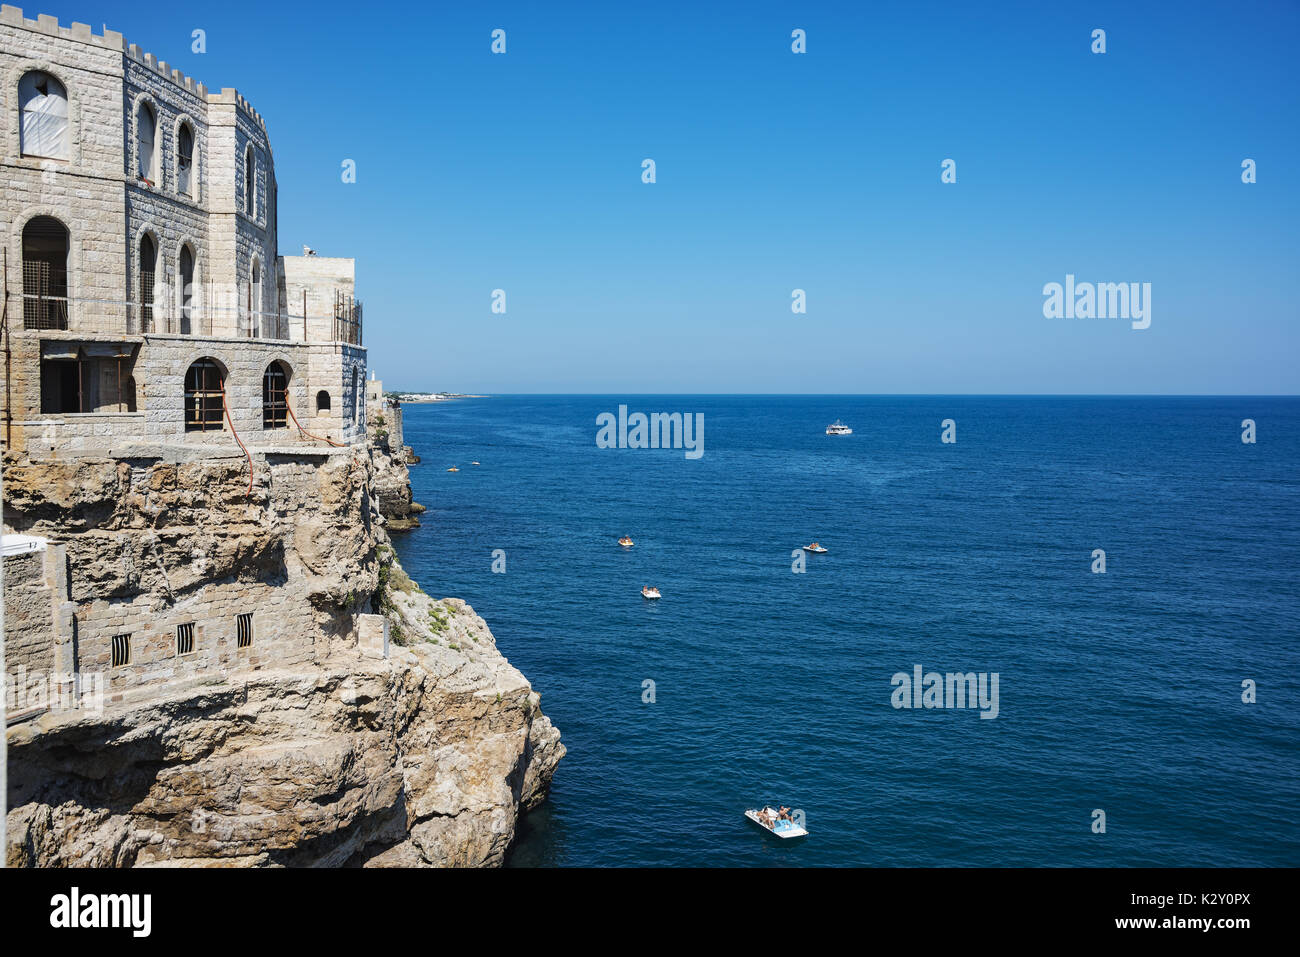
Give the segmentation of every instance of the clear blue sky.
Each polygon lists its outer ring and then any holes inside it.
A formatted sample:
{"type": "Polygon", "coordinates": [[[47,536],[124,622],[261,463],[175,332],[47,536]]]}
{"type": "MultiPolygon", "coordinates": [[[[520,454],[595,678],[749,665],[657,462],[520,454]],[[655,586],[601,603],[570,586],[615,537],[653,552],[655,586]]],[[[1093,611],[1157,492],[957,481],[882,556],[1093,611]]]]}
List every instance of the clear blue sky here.
{"type": "Polygon", "coordinates": [[[111,27],[214,88],[236,86],[268,120],[280,189],[280,250],[355,256],[372,364],[389,387],[477,392],[1300,393],[1300,7],[1290,2],[688,4],[442,3],[123,4],[76,1],[26,9],[111,27]],[[1142,332],[1117,319],[1044,319],[1042,286],[1069,273],[1083,281],[1152,283],[1152,327],[1142,332]],[[490,31],[507,30],[508,53],[490,54],[490,31]],[[807,30],[808,54],[791,54],[790,31],[807,30]],[[506,289],[508,314],[490,313],[490,291],[506,289]],[[790,313],[794,287],[808,291],[808,314],[790,313]],[[207,54],[190,53],[192,29],[207,30],[207,54]],[[958,183],[940,184],[943,159],[957,160],[958,183]],[[1258,184],[1242,185],[1240,162],[1257,161],[1258,184]],[[1090,53],[1090,32],[1107,30],[1107,53],[1090,53]],[[358,183],[340,182],[342,159],[357,161],[358,183]],[[641,183],[641,160],[656,160],[658,183],[641,183]]]}

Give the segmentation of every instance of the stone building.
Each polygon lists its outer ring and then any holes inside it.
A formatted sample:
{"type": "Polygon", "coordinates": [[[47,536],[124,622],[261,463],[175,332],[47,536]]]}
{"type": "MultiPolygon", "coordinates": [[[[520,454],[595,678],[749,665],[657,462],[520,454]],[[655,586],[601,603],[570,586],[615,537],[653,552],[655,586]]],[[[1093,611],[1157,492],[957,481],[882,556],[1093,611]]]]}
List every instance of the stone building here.
{"type": "Polygon", "coordinates": [[[377,628],[343,571],[362,583],[374,577],[374,551],[353,524],[368,521],[364,475],[366,357],[352,259],[277,255],[277,177],[264,118],[233,88],[215,93],[107,29],[101,34],[3,4],[0,8],[0,220],[5,481],[5,623],[14,663],[32,673],[99,673],[111,692],[227,670],[288,666],[317,659],[337,645],[362,650],[366,631],[377,628]]]}
{"type": "Polygon", "coordinates": [[[232,88],[215,93],[107,29],[101,36],[78,22],[66,27],[49,15],[27,20],[20,9],[0,6],[0,178],[3,182],[4,407],[0,438],[7,450],[65,454],[122,447],[125,442],[234,446],[233,430],[250,447],[314,442],[302,430],[346,444],[364,439],[366,353],[362,346],[360,304],[355,300],[353,260],[312,256],[284,257],[277,254],[277,189],[271,145],[263,118],[232,88]]]}

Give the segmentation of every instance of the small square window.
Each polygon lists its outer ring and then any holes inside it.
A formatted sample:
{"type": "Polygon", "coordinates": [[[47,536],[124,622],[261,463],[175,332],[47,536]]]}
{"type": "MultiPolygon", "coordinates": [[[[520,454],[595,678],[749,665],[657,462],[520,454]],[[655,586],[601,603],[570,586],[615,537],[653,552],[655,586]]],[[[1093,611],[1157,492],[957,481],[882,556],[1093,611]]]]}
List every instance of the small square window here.
{"type": "Polygon", "coordinates": [[[194,650],[194,622],[178,625],[176,635],[176,652],[178,656],[191,654],[194,650]]]}
{"type": "Polygon", "coordinates": [[[131,659],[130,634],[112,636],[112,667],[120,667],[129,664],[131,659]]]}
{"type": "Polygon", "coordinates": [[[246,613],[238,616],[237,621],[237,647],[242,648],[250,647],[253,641],[253,613],[246,613]]]}

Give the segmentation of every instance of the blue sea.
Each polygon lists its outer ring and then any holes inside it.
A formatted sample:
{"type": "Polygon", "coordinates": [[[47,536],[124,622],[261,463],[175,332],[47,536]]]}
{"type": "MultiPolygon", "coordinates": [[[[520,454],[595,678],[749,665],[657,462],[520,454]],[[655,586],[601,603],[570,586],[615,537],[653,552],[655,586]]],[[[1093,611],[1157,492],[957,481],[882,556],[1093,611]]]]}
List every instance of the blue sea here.
{"type": "Polygon", "coordinates": [[[500,396],[405,407],[406,440],[424,460],[411,470],[416,499],[428,507],[423,527],[396,538],[402,563],[431,595],[464,597],[489,622],[502,652],[529,678],[568,748],[547,803],[524,820],[510,865],[1214,866],[1300,865],[1300,400],[1287,398],[500,396]],[[623,404],[632,411],[704,414],[704,456],[692,461],[680,450],[597,448],[597,416],[623,404]],[[894,708],[894,674],[998,673],[998,716],[987,720],[977,708],[894,708]],[[803,811],[810,836],[791,845],[767,836],[741,817],[745,809],[772,801],[803,811]],[[796,573],[793,551],[814,539],[829,548],[796,573]],[[841,417],[854,435],[828,438],[825,426],[841,417]],[[956,443],[941,443],[942,420],[956,422],[956,443]],[[1242,420],[1256,421],[1257,442],[1242,443],[1242,420]],[[505,551],[506,573],[492,573],[494,549],[505,551]],[[643,583],[662,590],[658,603],[640,597],[643,583]],[[1243,703],[1243,681],[1255,682],[1257,701],[1243,703]],[[1105,573],[1094,573],[1094,549],[1105,550],[1105,573]]]}

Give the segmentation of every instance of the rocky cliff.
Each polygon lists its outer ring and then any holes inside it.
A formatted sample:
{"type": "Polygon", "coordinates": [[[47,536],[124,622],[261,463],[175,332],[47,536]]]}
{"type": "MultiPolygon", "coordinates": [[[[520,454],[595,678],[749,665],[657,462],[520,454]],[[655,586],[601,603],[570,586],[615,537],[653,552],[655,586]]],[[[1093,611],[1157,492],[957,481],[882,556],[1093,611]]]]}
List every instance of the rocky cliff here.
{"type": "Polygon", "coordinates": [[[426,511],[424,506],[413,501],[408,465],[420,462],[411,447],[403,445],[402,408],[399,402],[382,399],[367,404],[367,431],[376,465],[375,492],[379,511],[385,516],[388,531],[404,531],[421,525],[418,516],[426,511]]]}
{"type": "Polygon", "coordinates": [[[242,458],[5,461],[5,526],[62,543],[68,554],[68,597],[74,605],[81,646],[92,648],[97,619],[137,609],[162,621],[175,609],[244,602],[279,624],[253,657],[227,650],[167,672],[168,678],[124,685],[100,711],[57,709],[9,728],[8,864],[41,866],[250,865],[476,866],[501,864],[521,813],[543,800],[564,748],[526,678],[501,655],[485,622],[460,600],[431,598],[404,573],[388,541],[379,492],[393,457],[371,447],[306,462],[301,456],[255,456],[252,493],[242,458]],[[366,613],[381,613],[389,624],[389,657],[363,655],[354,623],[366,613]]]}

